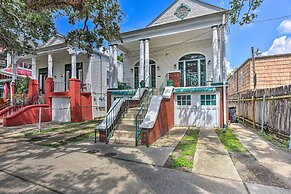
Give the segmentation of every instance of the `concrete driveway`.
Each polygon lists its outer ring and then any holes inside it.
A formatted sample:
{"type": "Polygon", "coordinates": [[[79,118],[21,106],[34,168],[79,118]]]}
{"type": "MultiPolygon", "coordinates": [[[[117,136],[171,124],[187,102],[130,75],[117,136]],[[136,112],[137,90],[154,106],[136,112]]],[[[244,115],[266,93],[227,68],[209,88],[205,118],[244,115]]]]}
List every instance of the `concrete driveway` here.
{"type": "Polygon", "coordinates": [[[171,146],[161,147],[157,145],[150,149],[143,147],[131,149],[118,146],[103,148],[105,145],[98,144],[94,145],[87,142],[81,142],[77,144],[54,149],[35,145],[12,138],[6,138],[2,132],[0,146],[0,189],[1,193],[174,193],[247,193],[245,188],[242,182],[191,173],[187,173],[169,169],[162,167],[164,160],[163,153],[169,154],[171,146]],[[168,149],[168,153],[161,151],[168,149]],[[143,162],[143,157],[146,158],[143,162]]]}

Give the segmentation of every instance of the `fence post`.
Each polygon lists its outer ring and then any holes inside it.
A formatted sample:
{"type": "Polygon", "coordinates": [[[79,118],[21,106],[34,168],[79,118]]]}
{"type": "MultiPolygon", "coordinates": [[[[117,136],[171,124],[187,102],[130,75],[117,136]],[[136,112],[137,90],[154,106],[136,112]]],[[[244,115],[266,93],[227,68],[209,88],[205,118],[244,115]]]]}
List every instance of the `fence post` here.
{"type": "Polygon", "coordinates": [[[252,114],[253,126],[254,130],[256,128],[255,123],[256,123],[255,118],[256,118],[255,113],[256,115],[255,106],[255,91],[253,92],[252,101],[252,110],[253,116],[252,114]]]}
{"type": "Polygon", "coordinates": [[[42,118],[41,120],[42,114],[42,107],[40,107],[39,110],[39,123],[38,124],[39,132],[41,132],[41,122],[42,118]]]}
{"type": "Polygon", "coordinates": [[[263,99],[262,109],[262,113],[261,118],[262,116],[261,121],[261,133],[265,132],[264,131],[264,127],[265,117],[265,113],[266,99],[266,94],[264,94],[263,99]]]}
{"type": "Polygon", "coordinates": [[[245,124],[244,110],[245,106],[244,108],[244,97],[242,97],[242,115],[243,119],[242,117],[243,121],[243,124],[245,124]]]}

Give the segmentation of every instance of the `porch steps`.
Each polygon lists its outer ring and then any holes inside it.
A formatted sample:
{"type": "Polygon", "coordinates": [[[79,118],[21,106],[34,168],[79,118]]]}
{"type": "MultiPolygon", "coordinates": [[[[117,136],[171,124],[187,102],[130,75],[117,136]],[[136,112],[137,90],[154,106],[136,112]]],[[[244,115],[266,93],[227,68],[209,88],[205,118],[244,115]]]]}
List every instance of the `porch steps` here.
{"type": "Polygon", "coordinates": [[[135,146],[135,132],[136,128],[135,123],[135,118],[140,108],[130,108],[124,116],[121,121],[117,128],[117,129],[114,133],[113,137],[110,138],[109,143],[112,144],[121,144],[126,145],[135,146]]]}

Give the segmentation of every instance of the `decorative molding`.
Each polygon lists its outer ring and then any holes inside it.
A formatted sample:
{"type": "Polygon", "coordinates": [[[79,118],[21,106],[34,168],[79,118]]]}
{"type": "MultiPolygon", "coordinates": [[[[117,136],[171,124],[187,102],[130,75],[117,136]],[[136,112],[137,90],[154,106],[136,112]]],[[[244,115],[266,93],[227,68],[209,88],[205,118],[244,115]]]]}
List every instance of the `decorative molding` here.
{"type": "Polygon", "coordinates": [[[188,15],[191,10],[191,9],[187,4],[183,3],[176,9],[175,14],[175,16],[180,19],[182,20],[188,15]]]}

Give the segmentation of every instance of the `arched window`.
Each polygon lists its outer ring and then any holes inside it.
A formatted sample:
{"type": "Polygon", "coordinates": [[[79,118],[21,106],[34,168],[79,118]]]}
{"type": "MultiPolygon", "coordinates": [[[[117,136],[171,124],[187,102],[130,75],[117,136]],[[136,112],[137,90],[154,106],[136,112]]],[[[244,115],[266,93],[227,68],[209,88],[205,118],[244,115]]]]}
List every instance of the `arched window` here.
{"type": "Polygon", "coordinates": [[[187,87],[196,86],[206,86],[206,58],[204,55],[200,54],[188,54],[179,59],[179,69],[181,72],[181,86],[187,87]]]}
{"type": "MultiPolygon", "coordinates": [[[[156,88],[156,62],[152,60],[149,61],[150,67],[150,87],[155,88],[156,88]]],[[[139,64],[141,63],[137,62],[134,67],[134,87],[137,89],[139,86],[139,64]]]]}

